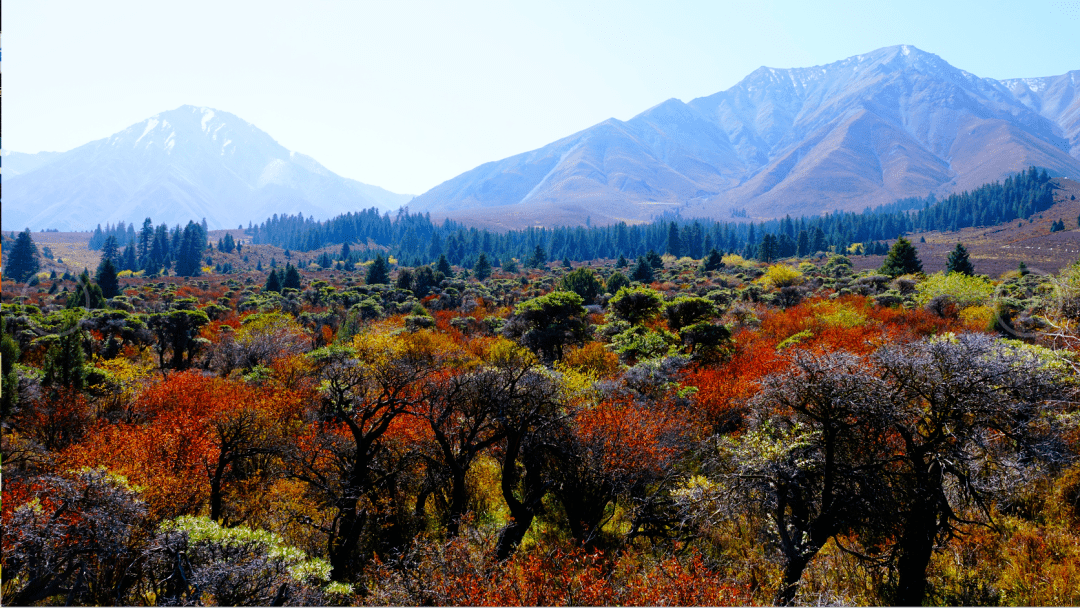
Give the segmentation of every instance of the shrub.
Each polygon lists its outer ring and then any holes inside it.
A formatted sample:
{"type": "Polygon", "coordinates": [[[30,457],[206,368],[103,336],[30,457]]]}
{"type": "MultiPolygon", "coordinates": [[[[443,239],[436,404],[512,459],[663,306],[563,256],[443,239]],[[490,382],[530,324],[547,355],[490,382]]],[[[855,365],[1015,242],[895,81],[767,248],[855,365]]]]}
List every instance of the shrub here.
{"type": "Polygon", "coordinates": [[[780,288],[800,285],[803,281],[803,273],[793,267],[783,264],[776,264],[769,267],[766,271],[764,276],[761,280],[766,284],[776,288],[780,288]]]}
{"type": "Polygon", "coordinates": [[[987,279],[980,276],[971,276],[960,273],[934,273],[916,287],[916,301],[920,306],[924,306],[936,298],[946,296],[962,309],[967,307],[984,305],[988,303],[994,294],[994,285],[987,279]]]}

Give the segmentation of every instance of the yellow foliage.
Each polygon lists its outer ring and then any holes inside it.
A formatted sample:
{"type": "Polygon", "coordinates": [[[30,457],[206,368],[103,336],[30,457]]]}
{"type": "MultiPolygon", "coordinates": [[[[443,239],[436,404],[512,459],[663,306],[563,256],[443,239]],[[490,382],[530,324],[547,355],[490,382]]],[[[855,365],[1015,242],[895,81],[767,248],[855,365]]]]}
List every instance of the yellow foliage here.
{"type": "Polygon", "coordinates": [[[120,278],[128,278],[133,276],[133,272],[130,270],[124,270],[117,273],[117,277],[120,278]]]}
{"type": "Polygon", "coordinates": [[[732,266],[741,266],[746,264],[746,260],[739,255],[735,254],[730,254],[722,256],[722,261],[725,265],[732,266]]]}
{"type": "Polygon", "coordinates": [[[839,302],[831,301],[822,301],[814,304],[813,308],[815,317],[824,324],[835,327],[844,328],[852,328],[865,325],[868,319],[863,313],[845,305],[839,302]]]}
{"type": "Polygon", "coordinates": [[[619,361],[618,355],[605,348],[603,344],[596,342],[590,342],[580,347],[572,347],[564,354],[562,363],[567,366],[594,373],[599,377],[609,377],[618,373],[621,367],[619,361]]]}
{"type": "Polygon", "coordinates": [[[567,365],[559,361],[555,366],[560,373],[560,392],[564,402],[579,407],[595,405],[601,397],[600,393],[595,387],[599,377],[595,372],[567,365]]]}
{"type": "Polygon", "coordinates": [[[994,293],[994,285],[985,278],[978,276],[970,276],[955,272],[946,274],[940,272],[931,275],[916,286],[917,293],[916,300],[918,304],[924,305],[936,297],[941,296],[947,296],[951,298],[961,307],[965,307],[982,305],[991,299],[994,293]]]}
{"type": "Polygon", "coordinates": [[[765,284],[777,288],[799,285],[803,282],[803,274],[795,268],[784,264],[775,264],[768,268],[761,280],[765,284]]]}
{"type": "Polygon", "coordinates": [[[983,305],[978,305],[965,308],[959,312],[959,317],[964,324],[973,329],[978,330],[988,330],[992,328],[995,322],[996,316],[994,311],[991,307],[983,305]]]}
{"type": "Polygon", "coordinates": [[[202,273],[207,274],[213,274],[213,267],[209,266],[202,266],[201,269],[202,273]]]}

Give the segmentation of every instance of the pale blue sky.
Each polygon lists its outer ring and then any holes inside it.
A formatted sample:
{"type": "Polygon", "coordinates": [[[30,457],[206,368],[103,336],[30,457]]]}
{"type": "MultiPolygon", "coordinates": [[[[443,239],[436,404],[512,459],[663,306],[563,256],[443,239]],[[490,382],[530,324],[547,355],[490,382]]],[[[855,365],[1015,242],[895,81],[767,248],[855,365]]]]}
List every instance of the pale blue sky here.
{"type": "Polygon", "coordinates": [[[187,103],[230,111],[260,127],[290,149],[309,154],[337,173],[399,192],[420,193],[479,164],[533,149],[613,116],[624,120],[672,96],[685,101],[729,88],[759,65],[782,68],[820,65],[885,46],[910,43],[978,76],[1005,78],[1056,75],[1080,67],[1080,1],[796,1],[726,2],[632,1],[426,2],[405,0],[289,2],[112,1],[76,2],[8,0],[2,3],[5,148],[18,151],[65,150],[108,135],[156,113],[187,103]]]}

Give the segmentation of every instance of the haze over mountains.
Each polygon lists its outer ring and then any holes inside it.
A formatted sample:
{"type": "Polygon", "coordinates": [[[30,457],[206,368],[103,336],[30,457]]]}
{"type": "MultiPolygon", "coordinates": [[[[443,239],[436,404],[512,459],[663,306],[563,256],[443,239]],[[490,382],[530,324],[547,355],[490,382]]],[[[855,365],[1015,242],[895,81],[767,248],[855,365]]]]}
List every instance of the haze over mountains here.
{"type": "Polygon", "coordinates": [[[750,218],[814,215],[839,209],[855,211],[904,198],[964,190],[1006,177],[1033,164],[1056,175],[1080,177],[1080,69],[1058,76],[999,81],[975,76],[912,46],[894,46],[817,67],[790,69],[759,68],[728,90],[685,103],[672,98],[626,121],[611,119],[532,151],[481,165],[413,198],[338,176],[309,157],[285,149],[263,131],[227,112],[187,105],[155,116],[111,136],[63,153],[3,154],[6,179],[3,228],[81,230],[121,220],[174,224],[205,217],[212,228],[232,227],[284,213],[324,218],[374,206],[387,211],[408,203],[409,209],[496,228],[650,220],[664,213],[730,218],[733,211],[750,218]]]}
{"type": "Polygon", "coordinates": [[[611,119],[532,151],[483,165],[439,185],[410,202],[409,209],[496,226],[550,225],[649,219],[665,212],[724,218],[743,208],[751,218],[809,215],[835,210],[859,210],[903,198],[973,188],[1035,164],[1059,175],[1080,176],[1080,70],[1054,77],[1000,81],[976,76],[954,67],[938,57],[910,46],[894,46],[819,67],[792,69],[759,68],[729,90],[685,103],[672,98],[625,122],[611,119]]]}
{"type": "Polygon", "coordinates": [[[398,194],[334,174],[310,157],[287,150],[266,133],[229,112],[185,105],[135,124],[107,138],[94,141],[64,153],[4,154],[4,207],[2,223],[5,230],[56,228],[62,231],[93,229],[98,223],[139,222],[148,215],[156,223],[175,224],[205,218],[210,228],[232,228],[282,213],[312,215],[322,219],[369,207],[392,210],[412,199],[411,195],[398,194]]]}

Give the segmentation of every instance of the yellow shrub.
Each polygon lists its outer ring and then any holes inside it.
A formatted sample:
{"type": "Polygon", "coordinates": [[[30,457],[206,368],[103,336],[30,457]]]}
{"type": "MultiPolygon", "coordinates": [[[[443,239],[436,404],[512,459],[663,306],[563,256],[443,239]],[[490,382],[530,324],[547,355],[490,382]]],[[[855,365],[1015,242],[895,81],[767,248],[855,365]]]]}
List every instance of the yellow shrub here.
{"type": "Polygon", "coordinates": [[[931,275],[916,286],[917,293],[916,298],[918,304],[923,305],[938,296],[947,296],[953,299],[960,308],[983,305],[991,299],[994,293],[994,285],[985,278],[977,276],[970,276],[955,272],[946,274],[940,272],[931,275]]]}
{"type": "Polygon", "coordinates": [[[722,256],[722,261],[725,265],[732,266],[741,266],[746,264],[746,260],[739,255],[735,254],[730,254],[722,256]]]}
{"type": "Polygon", "coordinates": [[[127,278],[133,276],[133,274],[131,270],[122,270],[124,271],[120,271],[117,275],[118,278],[127,278]]]}
{"type": "Polygon", "coordinates": [[[959,318],[970,328],[978,330],[988,330],[992,328],[994,324],[996,316],[994,311],[991,307],[983,305],[978,305],[965,308],[959,312],[959,318]]]}
{"type": "Polygon", "coordinates": [[[803,282],[803,274],[795,268],[784,264],[775,264],[767,269],[762,279],[762,282],[777,288],[799,285],[803,282]]]}
{"type": "Polygon", "coordinates": [[[862,326],[867,322],[867,317],[861,312],[839,302],[823,301],[813,305],[814,316],[823,323],[832,327],[851,328],[862,326]]]}

